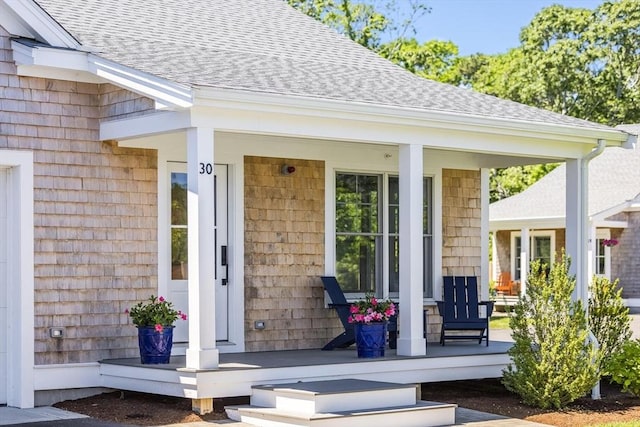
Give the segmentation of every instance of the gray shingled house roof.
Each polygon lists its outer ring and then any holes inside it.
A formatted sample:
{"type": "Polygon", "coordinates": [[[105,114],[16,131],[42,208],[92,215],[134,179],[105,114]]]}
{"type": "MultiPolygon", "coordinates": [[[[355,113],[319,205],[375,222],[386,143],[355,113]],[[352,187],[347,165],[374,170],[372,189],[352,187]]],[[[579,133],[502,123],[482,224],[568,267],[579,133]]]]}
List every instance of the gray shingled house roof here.
{"type": "Polygon", "coordinates": [[[393,64],[290,7],[282,0],[172,0],[152,1],[130,0],[36,0],[37,4],[88,50],[125,66],[191,87],[225,88],[243,91],[288,95],[458,114],[593,129],[610,129],[605,126],[504,100],[472,91],[423,79],[393,64]]]}
{"type": "MultiPolygon", "coordinates": [[[[589,163],[589,178],[588,212],[591,217],[632,200],[640,199],[640,148],[628,149],[613,147],[608,147],[604,152],[589,163]]],[[[535,220],[549,218],[564,218],[565,212],[566,165],[562,164],[547,175],[521,193],[490,204],[490,221],[519,220],[535,220]]],[[[632,126],[618,126],[630,132],[635,128],[632,126]]],[[[640,132],[640,125],[635,126],[640,132]]]]}

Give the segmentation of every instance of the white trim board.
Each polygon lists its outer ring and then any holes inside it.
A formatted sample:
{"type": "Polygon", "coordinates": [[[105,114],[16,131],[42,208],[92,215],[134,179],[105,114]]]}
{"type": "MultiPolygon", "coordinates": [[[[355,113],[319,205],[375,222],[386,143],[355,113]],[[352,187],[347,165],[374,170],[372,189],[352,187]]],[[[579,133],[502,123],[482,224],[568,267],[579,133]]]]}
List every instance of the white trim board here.
{"type": "Polygon", "coordinates": [[[7,195],[8,203],[7,222],[13,226],[7,228],[7,240],[12,242],[12,250],[7,252],[7,278],[9,282],[20,286],[10,286],[7,290],[8,311],[7,316],[12,323],[7,336],[8,350],[7,354],[8,372],[6,385],[7,389],[7,405],[22,408],[32,408],[34,404],[34,374],[33,370],[34,344],[34,250],[33,197],[33,153],[28,151],[0,150],[0,166],[8,167],[7,182],[7,195]]]}

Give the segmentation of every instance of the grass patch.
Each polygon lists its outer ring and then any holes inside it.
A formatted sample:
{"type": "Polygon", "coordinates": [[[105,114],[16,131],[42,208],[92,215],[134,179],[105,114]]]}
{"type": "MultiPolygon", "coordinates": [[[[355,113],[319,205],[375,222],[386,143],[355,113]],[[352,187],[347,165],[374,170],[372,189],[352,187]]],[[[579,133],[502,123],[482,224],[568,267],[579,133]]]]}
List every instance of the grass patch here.
{"type": "Polygon", "coordinates": [[[507,316],[492,316],[489,321],[490,329],[498,330],[499,329],[509,329],[509,317],[507,316]]]}

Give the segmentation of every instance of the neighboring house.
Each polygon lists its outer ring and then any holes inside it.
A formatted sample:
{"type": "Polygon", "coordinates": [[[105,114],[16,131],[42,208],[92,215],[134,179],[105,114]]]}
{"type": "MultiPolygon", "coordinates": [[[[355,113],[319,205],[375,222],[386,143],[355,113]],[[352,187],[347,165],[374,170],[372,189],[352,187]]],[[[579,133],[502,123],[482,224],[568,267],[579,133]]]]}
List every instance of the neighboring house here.
{"type": "MultiPolygon", "coordinates": [[[[640,150],[636,147],[630,149],[609,147],[589,163],[588,186],[588,277],[595,275],[603,276],[612,280],[619,279],[623,290],[622,294],[629,306],[640,306],[640,263],[637,258],[640,251],[640,150]]],[[[521,283],[529,261],[539,259],[551,266],[565,246],[566,167],[562,164],[520,194],[490,204],[490,229],[493,233],[493,261],[492,269],[496,280],[503,272],[508,272],[513,280],[521,283]],[[529,236],[523,244],[523,236],[529,236]]],[[[620,125],[620,129],[636,136],[640,131],[640,125],[620,125]]]]}
{"type": "MultiPolygon", "coordinates": [[[[0,0],[0,404],[25,407],[66,398],[74,390],[105,386],[205,399],[231,393],[247,393],[249,368],[219,383],[211,379],[224,353],[318,349],[340,331],[340,322],[326,303],[319,275],[337,275],[350,299],[370,290],[400,301],[398,355],[413,357],[378,361],[359,376],[410,382],[434,380],[424,356],[423,307],[433,308],[441,294],[442,275],[478,275],[483,297],[488,298],[488,168],[566,159],[573,179],[565,193],[579,202],[583,159],[597,146],[621,146],[628,136],[618,130],[419,78],[292,9],[282,0],[167,0],[159,2],[132,0],[0,0]],[[177,327],[175,352],[186,356],[180,370],[99,364],[104,359],[138,357],[136,332],[124,310],[152,294],[163,294],[189,315],[189,322],[177,327]],[[63,338],[51,337],[50,328],[63,328],[63,338]]],[[[273,371],[296,379],[356,376],[354,366],[333,365],[273,371]]],[[[575,245],[568,250],[580,260],[583,236],[574,226],[575,245]]],[[[430,309],[429,338],[436,341],[439,317],[430,309]]],[[[584,212],[569,210],[570,223],[578,223],[584,212]]],[[[480,368],[455,375],[488,375],[480,368]]],[[[263,376],[262,382],[285,379],[263,376]]]]}

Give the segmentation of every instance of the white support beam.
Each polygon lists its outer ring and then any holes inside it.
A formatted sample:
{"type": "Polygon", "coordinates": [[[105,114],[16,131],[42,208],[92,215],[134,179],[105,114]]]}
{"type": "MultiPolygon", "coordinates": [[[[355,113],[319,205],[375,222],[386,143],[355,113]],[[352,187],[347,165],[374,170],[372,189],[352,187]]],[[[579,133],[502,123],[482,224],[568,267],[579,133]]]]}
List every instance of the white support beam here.
{"type": "Polygon", "coordinates": [[[192,128],[187,130],[188,214],[188,269],[189,343],[186,352],[186,367],[193,369],[206,369],[217,368],[219,363],[219,352],[216,347],[215,326],[215,248],[214,229],[215,225],[214,172],[214,130],[210,128],[192,128]]]}
{"type": "Polygon", "coordinates": [[[400,269],[399,273],[400,287],[400,306],[399,323],[401,331],[398,341],[397,354],[407,356],[417,356],[426,354],[426,341],[424,337],[423,324],[423,227],[423,160],[422,145],[401,145],[399,149],[399,181],[400,213],[399,230],[400,252],[400,269]]]}
{"type": "Polygon", "coordinates": [[[531,257],[530,254],[530,232],[529,228],[521,228],[521,241],[520,264],[520,290],[521,294],[525,295],[526,293],[527,284],[529,269],[529,265],[531,257]]]}
{"type": "Polygon", "coordinates": [[[586,185],[586,176],[582,174],[583,169],[582,164],[584,160],[578,159],[575,159],[566,161],[566,241],[565,246],[567,255],[571,258],[570,274],[576,276],[576,287],[573,298],[583,300],[587,297],[586,291],[585,278],[587,270],[587,246],[586,201],[582,193],[583,185],[586,185]]]}
{"type": "Polygon", "coordinates": [[[489,180],[489,169],[484,168],[480,170],[481,198],[481,222],[480,226],[481,242],[480,267],[481,299],[484,301],[489,301],[489,283],[490,279],[489,274],[489,202],[490,198],[489,195],[490,191],[489,180]]]}

